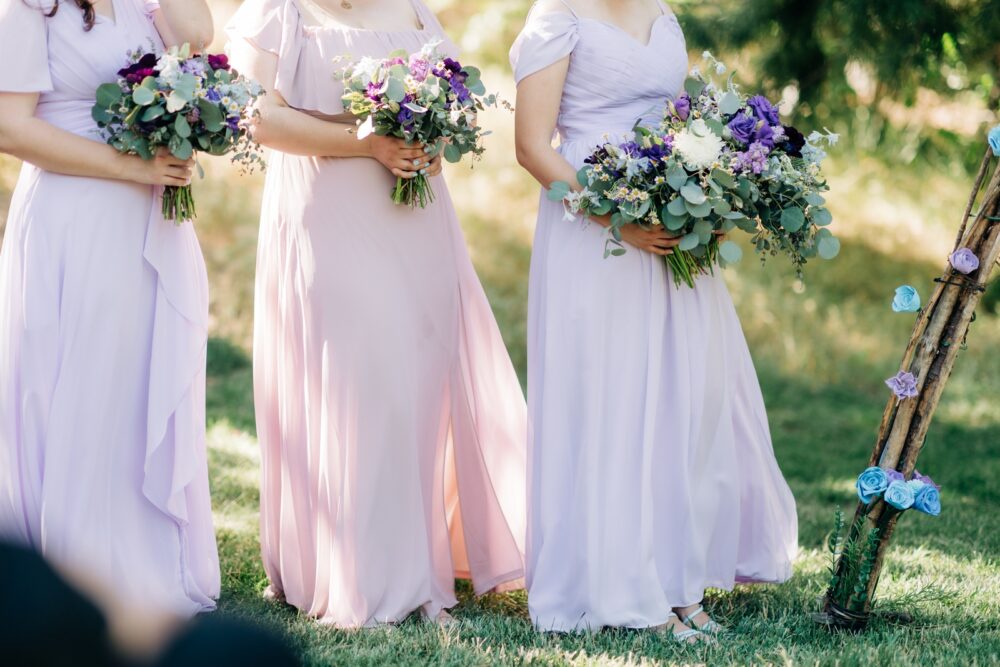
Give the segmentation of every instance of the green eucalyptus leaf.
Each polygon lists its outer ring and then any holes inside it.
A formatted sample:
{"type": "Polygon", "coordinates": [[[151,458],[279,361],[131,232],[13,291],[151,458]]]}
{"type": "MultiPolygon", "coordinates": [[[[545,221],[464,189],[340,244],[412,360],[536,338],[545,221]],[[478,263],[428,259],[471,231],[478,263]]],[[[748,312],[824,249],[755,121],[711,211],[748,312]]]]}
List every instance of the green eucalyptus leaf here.
{"type": "Polygon", "coordinates": [[[732,91],[728,91],[719,101],[719,111],[725,115],[731,115],[736,113],[742,107],[742,103],[740,97],[732,91]]]}
{"type": "Polygon", "coordinates": [[[122,92],[118,84],[112,83],[108,83],[98,86],[96,93],[96,104],[102,108],[107,109],[119,103],[122,97],[122,92]]]}
{"type": "Polygon", "coordinates": [[[831,236],[829,237],[823,237],[818,239],[817,248],[819,256],[824,259],[829,260],[833,259],[839,254],[841,245],[839,240],[831,236]]]}
{"type": "Polygon", "coordinates": [[[737,264],[742,258],[743,253],[741,247],[736,243],[730,240],[725,240],[719,246],[719,253],[723,260],[728,264],[737,264]]]}
{"type": "Polygon", "coordinates": [[[392,101],[400,104],[405,98],[405,88],[403,83],[400,79],[390,78],[387,82],[386,97],[392,101]]]}
{"type": "Polygon", "coordinates": [[[177,135],[178,136],[185,139],[191,136],[192,132],[191,128],[185,117],[182,115],[177,115],[174,124],[174,130],[177,135]]]}
{"type": "Polygon", "coordinates": [[[450,163],[458,163],[462,158],[463,153],[459,147],[453,143],[447,143],[445,145],[443,154],[445,159],[450,163]]]}
{"type": "Polygon", "coordinates": [[[552,183],[546,194],[548,199],[551,201],[561,201],[570,193],[570,187],[568,183],[561,181],[557,181],[552,183]]]}
{"type": "Polygon", "coordinates": [[[707,198],[703,190],[697,184],[686,184],[680,189],[680,193],[685,200],[691,204],[698,205],[705,203],[707,198]]]}
{"type": "Polygon", "coordinates": [[[143,86],[139,86],[133,90],[132,97],[134,103],[140,106],[146,106],[150,105],[154,102],[155,96],[153,91],[143,86]]]}
{"type": "Polygon", "coordinates": [[[801,208],[794,205],[781,211],[780,225],[788,232],[795,232],[802,228],[805,222],[805,215],[801,208]]]}
{"type": "Polygon", "coordinates": [[[688,176],[687,172],[681,164],[675,163],[668,171],[666,176],[667,184],[674,190],[679,191],[688,182],[688,176]]]}
{"type": "Polygon", "coordinates": [[[678,197],[669,202],[666,207],[668,212],[675,216],[682,216],[686,217],[688,213],[684,198],[678,197]]]}
{"type": "Polygon", "coordinates": [[[700,245],[700,239],[698,234],[694,233],[690,233],[681,238],[677,248],[681,251],[691,251],[700,245]]]}
{"type": "Polygon", "coordinates": [[[811,213],[811,217],[814,224],[820,227],[824,227],[832,223],[833,219],[831,214],[827,208],[816,208],[811,213]]]}
{"type": "Polygon", "coordinates": [[[690,215],[696,218],[703,218],[707,217],[711,214],[712,208],[711,204],[707,200],[699,205],[690,204],[692,203],[685,201],[685,208],[690,215]]]}

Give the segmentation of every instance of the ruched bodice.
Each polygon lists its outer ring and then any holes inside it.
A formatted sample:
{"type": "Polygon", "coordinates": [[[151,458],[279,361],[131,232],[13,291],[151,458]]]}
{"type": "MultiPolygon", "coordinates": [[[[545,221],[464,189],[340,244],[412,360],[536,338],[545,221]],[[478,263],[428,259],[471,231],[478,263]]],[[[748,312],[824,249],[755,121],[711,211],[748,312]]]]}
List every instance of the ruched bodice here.
{"type": "Polygon", "coordinates": [[[564,11],[543,11],[536,6],[531,11],[525,28],[511,49],[511,60],[517,83],[568,55],[570,59],[556,128],[562,143],[577,142],[596,144],[603,134],[627,132],[639,121],[653,121],[662,111],[666,100],[675,97],[682,88],[688,65],[685,40],[675,16],[667,11],[653,24],[648,43],[643,44],[617,26],[601,21],[576,15],[568,8],[564,11]]]}

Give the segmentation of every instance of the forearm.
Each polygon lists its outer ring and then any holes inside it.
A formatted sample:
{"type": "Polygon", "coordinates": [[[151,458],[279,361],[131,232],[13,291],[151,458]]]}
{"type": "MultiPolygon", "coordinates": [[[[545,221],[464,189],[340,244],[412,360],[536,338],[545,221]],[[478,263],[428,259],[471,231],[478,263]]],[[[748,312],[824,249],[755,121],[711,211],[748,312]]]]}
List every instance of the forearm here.
{"type": "Polygon", "coordinates": [[[214,34],[214,25],[211,12],[205,0],[159,0],[160,8],[156,23],[161,36],[168,46],[179,45],[186,43],[190,44],[194,51],[199,52],[208,46],[212,42],[214,34]]]}
{"type": "Polygon", "coordinates": [[[0,126],[0,152],[7,153],[47,171],[69,175],[121,180],[129,180],[128,175],[138,158],[121,154],[111,146],[84,138],[56,127],[42,120],[33,117],[20,120],[9,119],[0,126]]]}
{"type": "Polygon", "coordinates": [[[255,139],[263,145],[281,152],[297,155],[323,157],[371,157],[369,142],[358,139],[354,124],[334,122],[323,120],[289,107],[275,105],[261,110],[261,117],[256,121],[253,133],[255,139]]]}
{"type": "MultiPolygon", "coordinates": [[[[577,180],[577,170],[557,151],[549,143],[532,146],[517,146],[517,157],[519,162],[541,185],[547,189],[555,182],[560,181],[568,183],[573,190],[582,190],[577,180]]],[[[611,224],[607,215],[598,217],[589,217],[593,221],[606,227],[611,224]]]]}

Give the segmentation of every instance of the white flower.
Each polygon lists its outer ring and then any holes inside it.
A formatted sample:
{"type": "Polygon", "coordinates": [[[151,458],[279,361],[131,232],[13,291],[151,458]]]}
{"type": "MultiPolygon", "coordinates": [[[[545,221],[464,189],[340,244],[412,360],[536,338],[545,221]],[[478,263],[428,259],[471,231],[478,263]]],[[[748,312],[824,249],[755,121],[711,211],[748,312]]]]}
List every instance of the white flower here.
{"type": "Polygon", "coordinates": [[[180,66],[180,60],[175,56],[168,53],[162,55],[157,62],[157,68],[160,73],[159,79],[171,85],[175,84],[178,80],[182,73],[180,66]]]}
{"type": "Polygon", "coordinates": [[[360,77],[365,81],[369,81],[373,80],[376,73],[380,67],[381,61],[366,56],[359,60],[354,67],[354,76],[360,77]]]}
{"type": "Polygon", "coordinates": [[[186,99],[175,91],[172,91],[167,98],[166,103],[166,110],[171,113],[179,111],[184,108],[187,103],[186,99]]]}
{"type": "Polygon", "coordinates": [[[703,120],[697,118],[691,125],[676,136],[674,143],[674,150],[679,153],[688,167],[697,170],[708,168],[719,159],[724,145],[723,140],[714,133],[703,120]]]}
{"type": "Polygon", "coordinates": [[[717,74],[720,75],[725,74],[727,70],[727,68],[723,63],[719,62],[717,62],[715,68],[717,74]]]}

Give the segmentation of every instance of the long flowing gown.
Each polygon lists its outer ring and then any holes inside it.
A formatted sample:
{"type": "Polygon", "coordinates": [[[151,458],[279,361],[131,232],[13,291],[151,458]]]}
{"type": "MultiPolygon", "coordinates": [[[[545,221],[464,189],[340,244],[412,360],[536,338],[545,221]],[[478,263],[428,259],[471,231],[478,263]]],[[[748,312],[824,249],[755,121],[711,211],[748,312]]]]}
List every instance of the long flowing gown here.
{"type": "MultiPolygon", "coordinates": [[[[456,214],[442,177],[432,181],[438,199],[424,210],[392,205],[389,195],[396,178],[374,160],[362,158],[316,158],[271,152],[262,208],[257,269],[254,357],[257,419],[262,452],[261,536],[264,565],[273,588],[291,604],[326,623],[346,628],[398,621],[419,608],[432,617],[455,604],[454,577],[470,578],[478,594],[522,580],[525,521],[526,409],[521,389],[488,303],[469,258],[456,214]]],[[[305,14],[295,0],[247,0],[228,25],[230,36],[278,57],[275,88],[293,108],[328,118],[345,119],[334,57],[384,57],[398,48],[413,52],[444,34],[434,15],[418,0],[412,3],[423,29],[381,33],[316,22],[316,11],[305,14]]]]}
{"type": "MultiPolygon", "coordinates": [[[[789,577],[797,540],[796,506],[773,455],[765,409],[752,361],[726,285],[720,275],[700,277],[694,289],[674,287],[661,258],[632,249],[619,258],[603,259],[606,231],[598,225],[564,219],[563,205],[541,198],[533,253],[529,293],[529,501],[527,575],[531,618],[539,629],[564,631],[612,626],[646,628],[664,623],[672,608],[698,603],[707,587],[730,589],[735,582],[781,582],[789,577]]],[[[612,24],[578,16],[568,9],[534,10],[510,52],[517,82],[568,56],[569,65],[557,123],[560,154],[577,169],[605,134],[624,137],[639,119],[651,121],[681,88],[688,64],[683,33],[672,13],[664,10],[645,45],[612,24]]]]}
{"type": "MultiPolygon", "coordinates": [[[[177,227],[160,216],[158,190],[129,182],[61,175],[25,163],[13,194],[0,261],[0,536],[33,546],[54,562],[82,574],[126,607],[187,615],[214,608],[220,577],[208,486],[204,414],[208,307],[206,270],[192,224],[177,227]]],[[[155,8],[136,0],[113,0],[115,21],[99,16],[93,29],[85,33],[80,9],[64,1],[54,16],[46,17],[38,6],[11,0],[0,3],[0,91],[40,93],[36,116],[61,129],[102,143],[90,114],[98,84],[114,81],[130,50],[163,46],[150,18],[155,8]]]]}

